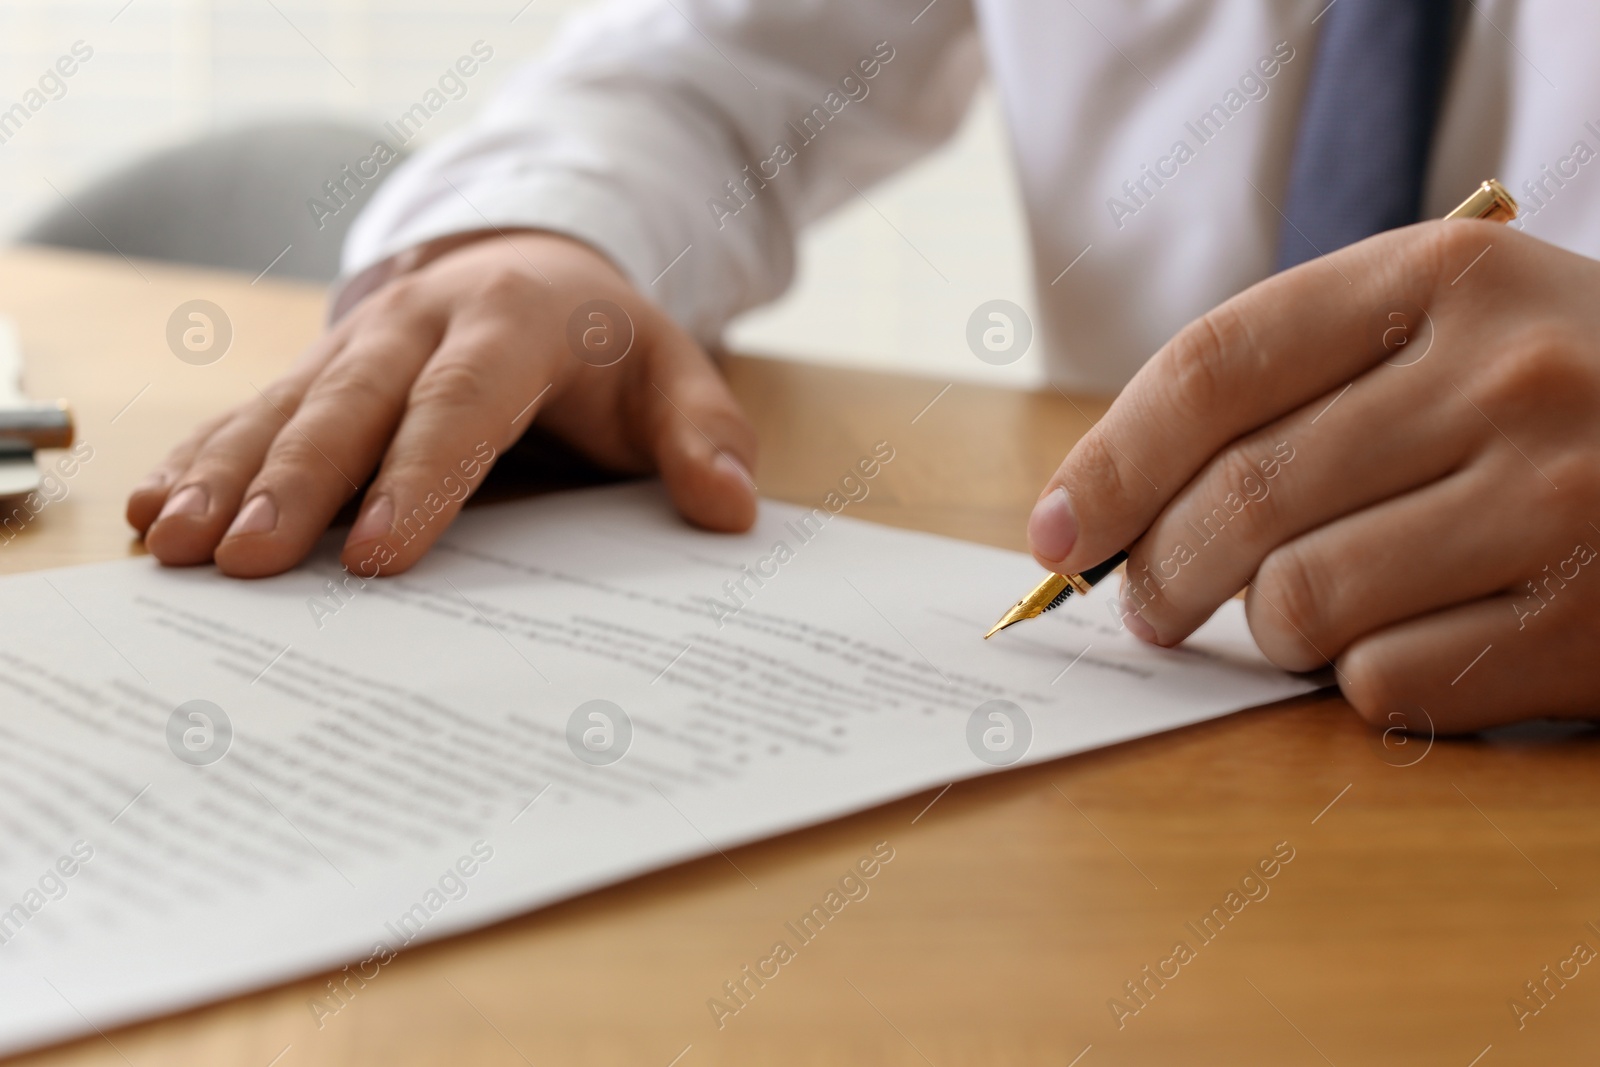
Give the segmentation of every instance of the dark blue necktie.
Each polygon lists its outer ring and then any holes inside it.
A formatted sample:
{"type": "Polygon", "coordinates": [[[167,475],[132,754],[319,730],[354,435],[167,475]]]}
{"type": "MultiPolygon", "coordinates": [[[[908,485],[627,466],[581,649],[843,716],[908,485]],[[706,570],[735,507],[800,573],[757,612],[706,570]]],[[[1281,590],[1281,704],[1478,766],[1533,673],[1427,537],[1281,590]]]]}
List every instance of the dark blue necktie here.
{"type": "Polygon", "coordinates": [[[1418,221],[1429,152],[1448,56],[1452,0],[1335,0],[1322,16],[1311,78],[1298,129],[1276,261],[1280,271],[1388,229],[1418,221]]]}

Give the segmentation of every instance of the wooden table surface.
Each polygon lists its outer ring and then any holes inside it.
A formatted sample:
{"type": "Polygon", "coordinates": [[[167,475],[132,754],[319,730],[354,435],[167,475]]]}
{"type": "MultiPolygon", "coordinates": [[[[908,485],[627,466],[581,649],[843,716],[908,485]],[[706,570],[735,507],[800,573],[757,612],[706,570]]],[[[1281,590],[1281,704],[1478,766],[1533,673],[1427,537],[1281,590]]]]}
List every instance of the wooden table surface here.
{"type": "MultiPolygon", "coordinates": [[[[968,782],[735,851],[753,887],[719,856],[687,864],[405,954],[320,1027],[307,1004],[325,980],[314,978],[37,1053],[15,1062],[37,1065],[424,1064],[831,1065],[1397,1064],[1454,1067],[1592,1062],[1600,1036],[1600,967],[1567,963],[1580,943],[1600,951],[1600,748],[1592,735],[1400,742],[1363,726],[1337,696],[1321,694],[1124,745],[968,782]],[[883,839],[897,852],[870,892],[719,1030],[705,1004],[854,861],[883,839]],[[1275,848],[1294,857],[1207,943],[1191,929],[1275,848]],[[1193,954],[1160,986],[1143,968],[1161,968],[1181,939],[1193,954]],[[1144,982],[1143,1002],[1126,993],[1128,981],[1144,982]]],[[[70,397],[94,457],[66,484],[69,492],[0,550],[0,572],[123,557],[141,549],[121,518],[125,490],[196,420],[264,384],[318,330],[323,297],[310,287],[75,254],[14,251],[0,256],[0,310],[20,323],[33,395],[70,397]],[[231,352],[209,367],[180,363],[165,345],[166,319],[180,303],[201,297],[222,306],[236,331],[231,352]]],[[[728,372],[762,434],[761,491],[775,498],[813,504],[870,443],[888,438],[898,455],[852,515],[1018,549],[1037,486],[1104,403],[970,386],[934,381],[734,358],[728,372]]]]}

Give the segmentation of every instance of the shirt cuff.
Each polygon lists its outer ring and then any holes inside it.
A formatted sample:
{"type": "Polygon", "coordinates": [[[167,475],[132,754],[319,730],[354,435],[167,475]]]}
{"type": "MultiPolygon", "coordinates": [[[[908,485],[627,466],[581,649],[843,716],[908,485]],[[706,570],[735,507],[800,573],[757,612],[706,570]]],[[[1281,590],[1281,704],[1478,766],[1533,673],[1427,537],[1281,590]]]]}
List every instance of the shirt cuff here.
{"type": "MultiPolygon", "coordinates": [[[[344,268],[332,291],[329,318],[334,323],[395,275],[397,256],[409,249],[447,236],[478,231],[538,230],[556,233],[590,245],[616,265],[641,293],[649,294],[652,280],[666,264],[650,242],[629,198],[589,176],[558,174],[528,178],[515,166],[509,180],[490,175],[465,185],[459,180],[425,192],[402,189],[390,190],[405,207],[391,212],[381,196],[356,223],[346,244],[344,268]]],[[[441,180],[435,173],[420,177],[430,186],[441,180]]]]}

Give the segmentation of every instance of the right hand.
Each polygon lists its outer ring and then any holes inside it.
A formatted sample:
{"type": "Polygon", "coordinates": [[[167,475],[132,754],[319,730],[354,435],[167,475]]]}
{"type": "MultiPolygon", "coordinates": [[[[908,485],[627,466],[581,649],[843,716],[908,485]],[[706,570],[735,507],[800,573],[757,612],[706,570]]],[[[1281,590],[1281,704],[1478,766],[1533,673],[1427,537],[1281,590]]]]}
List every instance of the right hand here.
{"type": "MultiPolygon", "coordinates": [[[[363,578],[406,571],[440,537],[495,457],[517,440],[535,418],[592,461],[619,472],[659,472],[677,509],[689,522],[714,531],[743,531],[755,519],[755,434],[707,353],[640,294],[610,262],[587,245],[548,232],[460,235],[403,254],[389,280],[359,303],[260,396],[199,427],[129,497],[126,516],[161,563],[181,565],[214,561],[224,574],[254,578],[289,570],[305,557],[345,503],[371,478],[340,560],[363,578]],[[624,359],[603,368],[579,358],[568,345],[568,321],[580,305],[606,299],[626,311],[636,335],[624,359]]],[[[627,325],[597,320],[591,351],[627,325]]]]}

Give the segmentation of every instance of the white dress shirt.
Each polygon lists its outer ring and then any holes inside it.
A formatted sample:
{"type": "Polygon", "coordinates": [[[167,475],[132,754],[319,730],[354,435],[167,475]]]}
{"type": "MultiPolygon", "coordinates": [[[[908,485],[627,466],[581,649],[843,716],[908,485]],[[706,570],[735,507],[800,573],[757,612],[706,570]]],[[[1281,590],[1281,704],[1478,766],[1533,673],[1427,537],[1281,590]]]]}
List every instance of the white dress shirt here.
{"type": "MultiPolygon", "coordinates": [[[[430,238],[489,227],[542,227],[594,244],[698,338],[711,343],[734,314],[776,297],[791,281],[799,228],[939,145],[955,131],[985,70],[998,88],[1025,206],[1036,274],[1036,336],[1060,385],[1115,391],[1185,322],[1270,273],[1299,110],[1314,60],[1318,17],[1328,0],[702,0],[620,0],[574,17],[547,57],[520,70],[474,123],[402,165],[356,222],[345,248],[343,308],[373,285],[389,256],[430,238]]],[[[1426,186],[1424,213],[1442,215],[1485,177],[1499,176],[1522,201],[1527,232],[1590,256],[1600,252],[1600,6],[1587,0],[1472,0],[1463,10],[1426,186]]]]}

